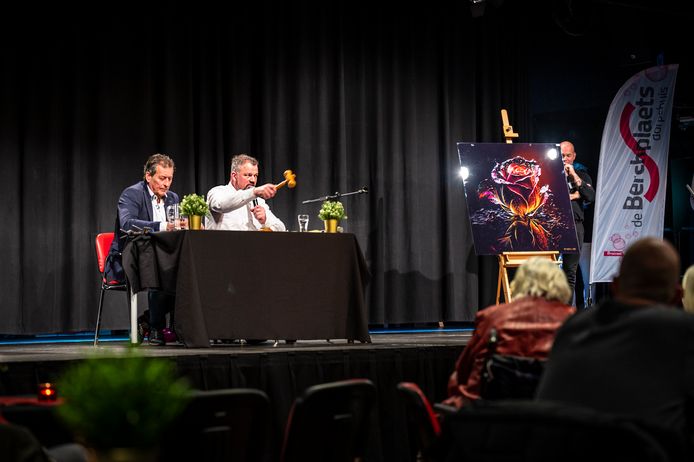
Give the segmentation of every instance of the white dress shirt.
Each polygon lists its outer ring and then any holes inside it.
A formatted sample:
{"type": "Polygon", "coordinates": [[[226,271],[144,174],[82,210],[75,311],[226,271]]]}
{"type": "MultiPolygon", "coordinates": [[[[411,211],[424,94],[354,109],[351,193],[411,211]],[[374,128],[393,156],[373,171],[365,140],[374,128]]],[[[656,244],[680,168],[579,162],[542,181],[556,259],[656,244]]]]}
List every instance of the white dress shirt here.
{"type": "Polygon", "coordinates": [[[229,183],[214,187],[207,193],[207,202],[210,209],[210,215],[206,219],[205,228],[209,230],[260,230],[263,226],[256,218],[251,211],[254,198],[265,209],[266,215],[265,226],[275,231],[287,231],[284,223],[273,214],[264,199],[256,197],[252,188],[241,190],[237,190],[229,183]]]}
{"type": "Polygon", "coordinates": [[[153,217],[152,221],[159,222],[159,231],[165,231],[167,228],[167,220],[165,206],[165,199],[160,199],[153,193],[148,184],[147,188],[152,202],[153,217]]]}

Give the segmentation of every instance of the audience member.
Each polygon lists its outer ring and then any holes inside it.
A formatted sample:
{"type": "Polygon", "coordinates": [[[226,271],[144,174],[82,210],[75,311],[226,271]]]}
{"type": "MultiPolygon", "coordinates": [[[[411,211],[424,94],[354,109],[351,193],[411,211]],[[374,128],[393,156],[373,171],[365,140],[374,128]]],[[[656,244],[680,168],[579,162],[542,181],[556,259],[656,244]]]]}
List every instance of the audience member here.
{"type": "Polygon", "coordinates": [[[694,401],[694,316],[674,307],[682,296],[679,284],[679,257],[672,245],[660,239],[649,237],[634,242],[627,250],[620,265],[619,274],[612,283],[613,299],[602,302],[593,309],[580,312],[566,321],[557,334],[548,362],[538,388],[537,399],[570,403],[608,413],[628,416],[648,426],[660,426],[676,433],[679,438],[688,436],[692,421],[687,409],[694,401]]]}
{"type": "Polygon", "coordinates": [[[556,330],[567,317],[575,312],[575,308],[567,305],[571,297],[571,291],[564,274],[555,262],[539,257],[533,257],[519,267],[511,284],[512,302],[489,307],[476,313],[475,329],[471,338],[456,363],[456,367],[449,381],[449,398],[443,403],[460,408],[468,402],[479,399],[482,371],[487,356],[490,331],[495,328],[498,338],[496,352],[500,354],[545,359],[549,353],[556,330]]]}

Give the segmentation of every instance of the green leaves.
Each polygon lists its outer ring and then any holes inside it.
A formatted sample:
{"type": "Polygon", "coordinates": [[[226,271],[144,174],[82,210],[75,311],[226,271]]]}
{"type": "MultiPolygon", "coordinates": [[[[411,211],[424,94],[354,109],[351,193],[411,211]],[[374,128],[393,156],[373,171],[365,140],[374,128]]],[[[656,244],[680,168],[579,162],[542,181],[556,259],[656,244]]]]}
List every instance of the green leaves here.
{"type": "Polygon", "coordinates": [[[324,201],[319,212],[318,216],[321,220],[334,219],[340,220],[349,218],[345,215],[345,211],[342,203],[338,201],[324,201]]]}
{"type": "Polygon", "coordinates": [[[159,358],[145,358],[132,353],[121,356],[97,356],[78,363],[69,368],[58,383],[58,390],[66,402],[57,408],[58,414],[81,440],[90,446],[101,449],[119,447],[148,447],[157,444],[162,432],[171,424],[188,402],[190,391],[187,382],[176,377],[173,362],[159,358]]]}
{"type": "Polygon", "coordinates": [[[208,214],[209,209],[204,197],[193,193],[188,195],[184,196],[180,204],[180,211],[182,215],[191,216],[196,215],[200,216],[204,216],[208,214]]]}

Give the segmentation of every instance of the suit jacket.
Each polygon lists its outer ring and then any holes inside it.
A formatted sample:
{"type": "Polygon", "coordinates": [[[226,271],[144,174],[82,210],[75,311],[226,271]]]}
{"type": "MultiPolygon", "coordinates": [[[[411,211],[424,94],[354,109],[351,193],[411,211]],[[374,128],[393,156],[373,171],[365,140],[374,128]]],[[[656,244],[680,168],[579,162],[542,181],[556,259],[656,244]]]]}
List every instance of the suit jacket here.
{"type": "Polygon", "coordinates": [[[693,423],[686,414],[694,400],[694,316],[672,307],[656,306],[637,307],[620,304],[614,301],[607,301],[597,307],[580,312],[566,321],[557,334],[550,356],[536,393],[539,399],[571,403],[610,413],[626,415],[664,426],[681,433],[693,423]]]}
{"type": "MultiPolygon", "coordinates": [[[[108,281],[124,281],[125,277],[122,266],[121,255],[126,243],[125,231],[149,228],[155,231],[159,231],[159,223],[153,220],[152,202],[146,182],[143,180],[127,188],[121,193],[118,203],[113,242],[106,262],[104,274],[108,281]]],[[[179,203],[179,197],[175,192],[169,191],[165,197],[164,202],[164,207],[179,203]]]]}

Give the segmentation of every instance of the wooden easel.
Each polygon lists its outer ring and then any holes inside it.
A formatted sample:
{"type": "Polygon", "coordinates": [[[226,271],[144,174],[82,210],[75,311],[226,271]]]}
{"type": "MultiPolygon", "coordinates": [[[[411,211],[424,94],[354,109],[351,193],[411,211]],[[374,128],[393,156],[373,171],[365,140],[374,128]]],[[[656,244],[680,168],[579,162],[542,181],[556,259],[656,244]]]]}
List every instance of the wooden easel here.
{"type": "Polygon", "coordinates": [[[498,284],[496,296],[496,304],[500,303],[501,290],[503,289],[504,298],[507,303],[512,301],[512,296],[508,273],[508,268],[517,268],[527,261],[530,257],[537,257],[546,258],[559,265],[558,257],[559,251],[530,251],[528,252],[504,252],[498,256],[499,262],[499,267],[498,284]]]}
{"type": "Polygon", "coordinates": [[[513,138],[517,138],[520,134],[513,132],[513,127],[510,125],[507,112],[505,109],[501,109],[501,114],[503,126],[503,130],[507,145],[513,143],[513,138]]]}
{"type": "MultiPolygon", "coordinates": [[[[499,270],[497,291],[496,298],[496,304],[499,304],[502,287],[506,303],[512,301],[512,295],[510,287],[508,272],[508,268],[516,268],[520,266],[531,257],[536,257],[547,258],[558,264],[558,251],[530,251],[528,252],[504,252],[498,256],[499,262],[499,270]]],[[[507,111],[501,108],[501,114],[505,139],[507,144],[513,143],[513,138],[517,138],[519,134],[514,132],[512,127],[509,122],[507,111]]]]}

